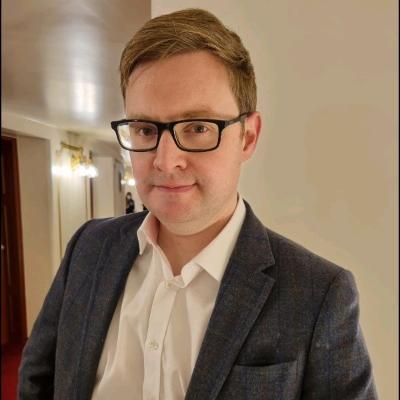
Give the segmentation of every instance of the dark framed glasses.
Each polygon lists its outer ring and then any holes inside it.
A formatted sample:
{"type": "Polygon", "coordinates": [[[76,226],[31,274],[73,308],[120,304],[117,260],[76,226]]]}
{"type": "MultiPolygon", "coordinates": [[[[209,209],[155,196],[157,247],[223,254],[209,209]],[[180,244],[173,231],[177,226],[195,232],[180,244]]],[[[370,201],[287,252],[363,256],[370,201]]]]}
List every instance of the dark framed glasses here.
{"type": "Polygon", "coordinates": [[[178,148],[184,151],[193,152],[204,152],[214,150],[219,146],[221,139],[221,134],[225,128],[235,123],[239,122],[243,123],[247,116],[252,113],[246,112],[231,120],[207,119],[191,119],[174,121],[166,123],[155,121],[136,119],[125,119],[111,122],[111,126],[117,136],[118,141],[123,148],[130,151],[139,152],[143,152],[155,150],[158,146],[162,133],[167,130],[171,135],[178,148]]]}

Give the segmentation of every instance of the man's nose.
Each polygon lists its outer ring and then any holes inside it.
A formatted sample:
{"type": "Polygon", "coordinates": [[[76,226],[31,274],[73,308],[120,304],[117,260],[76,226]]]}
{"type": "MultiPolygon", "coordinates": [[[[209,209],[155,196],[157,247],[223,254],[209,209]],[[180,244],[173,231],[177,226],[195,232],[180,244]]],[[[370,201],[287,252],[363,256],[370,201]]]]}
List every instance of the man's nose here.
{"type": "Polygon", "coordinates": [[[183,151],[177,147],[171,132],[167,130],[164,130],[161,135],[159,143],[157,148],[155,151],[155,156],[153,164],[155,168],[161,171],[168,173],[173,172],[174,169],[178,168],[182,169],[186,168],[186,158],[187,152],[183,151]]]}

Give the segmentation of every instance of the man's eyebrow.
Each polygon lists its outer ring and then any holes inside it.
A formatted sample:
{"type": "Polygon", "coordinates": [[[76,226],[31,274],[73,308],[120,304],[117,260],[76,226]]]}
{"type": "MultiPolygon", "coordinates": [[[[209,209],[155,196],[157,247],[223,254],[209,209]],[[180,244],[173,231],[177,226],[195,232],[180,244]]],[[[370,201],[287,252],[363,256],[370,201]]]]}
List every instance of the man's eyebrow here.
{"type": "Polygon", "coordinates": [[[148,115],[140,113],[136,114],[128,114],[126,118],[129,119],[133,119],[150,120],[156,120],[156,119],[148,115]]]}
{"type": "MultiPolygon", "coordinates": [[[[199,109],[188,110],[182,113],[173,116],[164,122],[172,121],[176,121],[185,119],[198,118],[214,118],[218,119],[230,117],[227,115],[222,115],[209,108],[197,108],[199,109]]],[[[157,121],[160,119],[141,113],[135,113],[128,116],[127,115],[127,119],[140,119],[153,121],[157,121]]]]}
{"type": "Polygon", "coordinates": [[[179,115],[180,118],[185,119],[191,118],[214,117],[218,116],[218,113],[217,113],[213,110],[209,108],[199,108],[197,109],[189,110],[179,115]]]}

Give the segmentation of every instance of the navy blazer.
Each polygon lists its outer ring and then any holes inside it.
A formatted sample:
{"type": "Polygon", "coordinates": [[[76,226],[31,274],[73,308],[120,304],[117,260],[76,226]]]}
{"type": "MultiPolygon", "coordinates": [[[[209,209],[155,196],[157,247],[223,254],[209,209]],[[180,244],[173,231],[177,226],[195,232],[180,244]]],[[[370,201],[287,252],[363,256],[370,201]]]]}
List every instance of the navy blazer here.
{"type": "MultiPolygon", "coordinates": [[[[276,400],[315,399],[359,400],[377,399],[370,361],[359,324],[358,294],[353,276],[350,272],[314,254],[297,244],[264,227],[246,202],[246,216],[220,286],[216,301],[192,375],[185,400],[270,399],[276,400]]],[[[85,400],[90,399],[95,382],[98,364],[111,319],[139,249],[136,232],[147,213],[143,212],[116,218],[89,221],[78,230],[69,243],[63,260],[24,349],[19,374],[18,399],[30,399],[85,400]]],[[[141,398],[141,394],[132,393],[132,399],[141,398]]]]}

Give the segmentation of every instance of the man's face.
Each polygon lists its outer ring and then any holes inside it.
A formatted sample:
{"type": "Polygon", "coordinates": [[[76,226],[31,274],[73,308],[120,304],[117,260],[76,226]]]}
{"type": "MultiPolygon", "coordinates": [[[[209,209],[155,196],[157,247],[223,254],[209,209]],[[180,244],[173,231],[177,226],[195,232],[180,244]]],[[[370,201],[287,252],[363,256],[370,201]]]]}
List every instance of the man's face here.
{"type": "MultiPolygon", "coordinates": [[[[186,152],[179,149],[168,131],[163,132],[158,148],[153,151],[141,153],[131,152],[132,169],[138,192],[144,204],[170,231],[182,234],[193,234],[201,231],[222,218],[229,216],[236,204],[237,188],[241,163],[250,157],[254,149],[258,134],[253,139],[253,144],[248,145],[248,134],[241,138],[241,124],[237,123],[225,128],[218,148],[209,152],[197,153],[186,152]]],[[[132,72],[126,92],[126,115],[128,119],[138,118],[166,122],[194,117],[199,118],[230,119],[239,116],[239,110],[230,88],[228,74],[225,67],[217,58],[205,51],[198,51],[140,65],[132,72]]]]}

